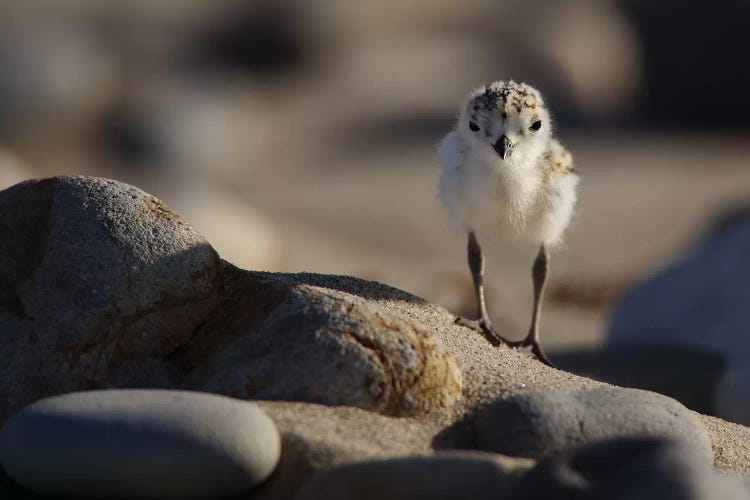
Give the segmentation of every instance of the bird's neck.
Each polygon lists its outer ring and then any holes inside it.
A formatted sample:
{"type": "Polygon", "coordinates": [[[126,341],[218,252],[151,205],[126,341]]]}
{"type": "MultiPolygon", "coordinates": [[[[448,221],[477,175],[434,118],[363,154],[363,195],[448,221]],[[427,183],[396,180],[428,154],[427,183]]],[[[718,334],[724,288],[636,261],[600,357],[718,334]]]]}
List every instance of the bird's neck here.
{"type": "Polygon", "coordinates": [[[473,168],[493,172],[503,176],[508,175],[528,175],[536,171],[542,156],[530,158],[520,154],[510,156],[504,160],[497,155],[491,148],[487,151],[473,149],[475,150],[467,150],[463,159],[464,164],[473,168]]]}

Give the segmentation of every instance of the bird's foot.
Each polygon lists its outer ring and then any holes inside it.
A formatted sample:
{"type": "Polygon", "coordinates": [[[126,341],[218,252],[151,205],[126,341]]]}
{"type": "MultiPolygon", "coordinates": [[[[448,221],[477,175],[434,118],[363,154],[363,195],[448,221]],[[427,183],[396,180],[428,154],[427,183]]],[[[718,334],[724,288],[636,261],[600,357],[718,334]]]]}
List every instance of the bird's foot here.
{"type": "Polygon", "coordinates": [[[493,327],[491,323],[488,319],[469,319],[458,315],[453,323],[460,326],[464,326],[484,335],[495,347],[504,344],[514,348],[527,349],[541,362],[553,368],[557,368],[549,359],[538,342],[527,338],[520,341],[510,341],[501,336],[493,327]]]}
{"type": "Polygon", "coordinates": [[[514,348],[526,349],[530,348],[531,353],[540,361],[545,364],[554,368],[558,368],[553,364],[552,364],[540,345],[536,340],[525,339],[520,341],[506,341],[506,344],[514,348]]]}
{"type": "Polygon", "coordinates": [[[505,339],[496,332],[488,319],[474,319],[474,320],[458,316],[454,322],[455,324],[469,328],[482,334],[494,345],[498,346],[505,342],[505,339]]]}

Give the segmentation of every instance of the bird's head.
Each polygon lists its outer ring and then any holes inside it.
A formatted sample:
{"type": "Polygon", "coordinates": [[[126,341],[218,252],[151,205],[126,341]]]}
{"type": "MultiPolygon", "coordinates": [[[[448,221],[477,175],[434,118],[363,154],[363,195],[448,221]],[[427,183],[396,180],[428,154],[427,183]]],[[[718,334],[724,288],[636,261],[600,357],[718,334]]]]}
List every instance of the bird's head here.
{"type": "Polygon", "coordinates": [[[457,131],[464,139],[466,144],[484,154],[493,154],[507,163],[520,165],[544,153],[552,135],[552,125],[549,113],[539,91],[524,83],[517,83],[511,80],[507,82],[501,81],[495,82],[488,86],[477,89],[470,93],[460,113],[457,131]]]}

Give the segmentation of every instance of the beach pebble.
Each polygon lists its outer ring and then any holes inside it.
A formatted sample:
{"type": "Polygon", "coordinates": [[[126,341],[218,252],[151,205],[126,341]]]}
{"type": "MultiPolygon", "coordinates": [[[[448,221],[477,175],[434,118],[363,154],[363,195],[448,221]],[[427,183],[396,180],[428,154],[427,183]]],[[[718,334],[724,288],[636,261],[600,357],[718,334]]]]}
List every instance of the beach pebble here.
{"type": "Polygon", "coordinates": [[[0,431],[0,462],[10,477],[30,490],[43,493],[105,498],[213,498],[235,493],[257,486],[272,473],[280,457],[280,437],[272,420],[256,404],[203,393],[157,390],[112,390],[72,393],[48,398],[31,404],[7,420],[0,431]]]}
{"type": "Polygon", "coordinates": [[[536,458],[586,445],[599,440],[621,437],[643,436],[666,437],[692,442],[702,455],[709,459],[713,456],[710,440],[704,427],[695,415],[678,402],[665,396],[643,390],[612,387],[601,387],[587,390],[537,392],[520,395],[496,402],[479,413],[475,422],[475,431],[479,449],[516,456],[536,458]]]}
{"type": "Polygon", "coordinates": [[[633,438],[604,441],[573,451],[557,455],[543,460],[514,486],[513,493],[508,498],[531,500],[555,499],[586,500],[709,500],[715,499],[732,500],[748,500],[750,495],[738,477],[720,476],[714,472],[712,464],[690,444],[660,439],[633,438]]]}

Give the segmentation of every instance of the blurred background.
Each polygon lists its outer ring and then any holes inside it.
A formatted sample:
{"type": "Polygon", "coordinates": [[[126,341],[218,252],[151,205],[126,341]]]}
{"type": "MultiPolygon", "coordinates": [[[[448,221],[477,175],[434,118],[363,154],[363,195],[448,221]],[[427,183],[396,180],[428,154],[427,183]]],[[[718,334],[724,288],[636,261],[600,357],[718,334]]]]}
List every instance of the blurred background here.
{"type": "MultiPolygon", "coordinates": [[[[653,385],[666,364],[677,359],[683,401],[695,395],[693,375],[702,377],[708,395],[726,372],[724,353],[738,349],[729,336],[724,345],[697,349],[719,358],[684,358],[653,349],[651,373],[627,356],[616,361],[592,353],[607,342],[612,308],[624,291],[690,251],[716,219],[750,202],[750,66],[746,62],[750,41],[750,0],[717,0],[710,5],[698,0],[519,0],[459,2],[436,0],[357,2],[342,0],[4,0],[0,5],[0,189],[27,178],[63,174],[97,175],[127,181],[162,198],[206,236],[224,258],[246,269],[349,274],[393,284],[461,314],[473,314],[473,294],[465,257],[465,235],[443,215],[436,192],[439,169],[435,145],[450,128],[460,101],[471,88],[500,79],[524,80],[540,88],[554,113],[559,137],[572,151],[581,176],[580,208],[563,248],[553,254],[543,329],[544,345],[561,366],[624,382],[604,369],[619,364],[628,374],[625,383],[653,385]]],[[[531,266],[536,250],[533,245],[485,241],[489,306],[498,328],[509,338],[523,337],[531,310],[531,266]]],[[[735,336],[750,356],[750,330],[745,322],[735,336]]],[[[713,412],[707,395],[691,406],[713,412]]],[[[748,268],[739,277],[750,283],[748,268]]]]}

